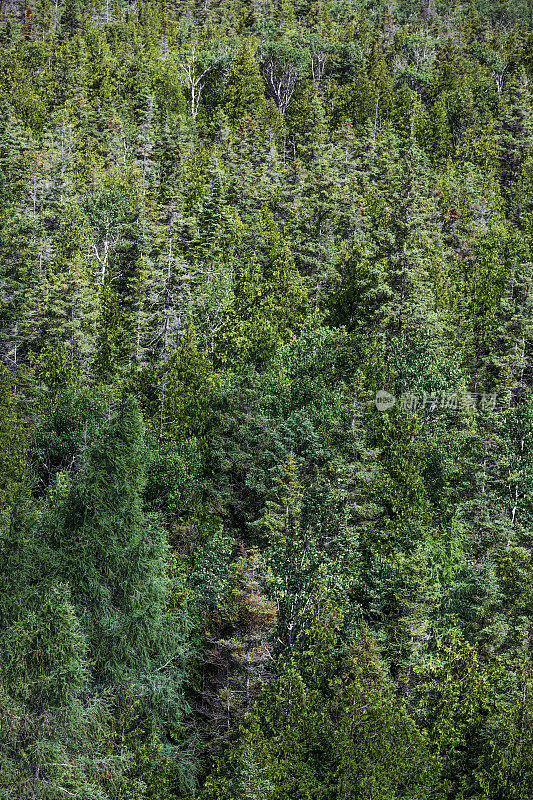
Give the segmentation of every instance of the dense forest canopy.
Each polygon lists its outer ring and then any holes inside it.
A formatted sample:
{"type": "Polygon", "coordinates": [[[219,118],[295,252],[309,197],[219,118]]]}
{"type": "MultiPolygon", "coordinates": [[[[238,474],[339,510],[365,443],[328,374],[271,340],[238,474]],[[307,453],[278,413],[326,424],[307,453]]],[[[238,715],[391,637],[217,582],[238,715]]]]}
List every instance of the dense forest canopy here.
{"type": "Polygon", "coordinates": [[[533,796],[533,2],[529,0],[133,0],[1,0],[0,25],[0,799],[27,800],[530,800],[533,796]]]}

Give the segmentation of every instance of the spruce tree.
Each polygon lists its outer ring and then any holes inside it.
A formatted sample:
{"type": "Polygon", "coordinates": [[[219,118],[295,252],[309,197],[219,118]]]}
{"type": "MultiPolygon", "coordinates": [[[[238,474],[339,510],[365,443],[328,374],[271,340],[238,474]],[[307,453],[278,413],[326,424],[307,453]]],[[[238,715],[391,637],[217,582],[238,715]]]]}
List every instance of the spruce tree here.
{"type": "Polygon", "coordinates": [[[231,122],[236,123],[240,122],[246,115],[257,118],[261,121],[267,117],[269,110],[269,103],[266,98],[265,84],[254,56],[256,49],[255,43],[250,39],[244,39],[238,51],[226,84],[224,95],[224,110],[231,122]]]}
{"type": "Polygon", "coordinates": [[[158,521],[144,516],[142,509],[142,493],[145,481],[146,457],[143,422],[135,402],[130,399],[100,429],[85,453],[85,464],[64,503],[51,511],[43,526],[43,534],[49,551],[47,571],[70,584],[74,603],[86,632],[93,662],[93,677],[96,681],[113,682],[146,674],[163,663],[169,642],[164,612],[168,589],[165,575],[166,541],[158,521]]]}

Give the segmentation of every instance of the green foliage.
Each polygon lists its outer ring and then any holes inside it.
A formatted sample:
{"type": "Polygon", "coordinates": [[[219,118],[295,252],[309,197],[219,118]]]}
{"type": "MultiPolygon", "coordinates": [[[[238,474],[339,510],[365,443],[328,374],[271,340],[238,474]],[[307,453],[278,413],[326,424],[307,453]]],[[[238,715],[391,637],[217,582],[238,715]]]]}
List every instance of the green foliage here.
{"type": "Polygon", "coordinates": [[[429,753],[427,741],[394,698],[385,676],[385,669],[367,632],[363,629],[344,651],[337,649],[336,642],[343,614],[331,604],[331,599],[322,593],[318,595],[311,610],[309,623],[301,638],[306,644],[301,655],[281,663],[279,677],[268,682],[248,717],[245,729],[225,757],[227,766],[220,764],[220,776],[209,779],[201,796],[207,798],[246,797],[247,785],[240,777],[246,764],[262,784],[267,797],[280,798],[289,795],[299,798],[314,796],[342,796],[350,792],[369,797],[376,793],[383,798],[393,798],[407,794],[413,797],[443,796],[435,784],[439,764],[429,753]]]}
{"type": "Polygon", "coordinates": [[[301,332],[305,320],[307,294],[301,276],[296,270],[290,249],[284,241],[270,209],[266,208],[262,210],[260,231],[262,252],[258,259],[252,255],[249,263],[244,265],[241,273],[236,278],[233,304],[228,310],[227,318],[220,334],[221,344],[220,360],[225,364],[235,365],[251,363],[261,367],[267,363],[281,343],[286,341],[301,332]]]}
{"type": "Polygon", "coordinates": [[[0,365],[0,513],[5,509],[12,495],[23,479],[25,470],[25,452],[27,432],[22,418],[17,412],[16,396],[14,394],[14,380],[6,368],[0,365]]]}
{"type": "Polygon", "coordinates": [[[74,603],[83,615],[92,653],[95,678],[106,681],[114,681],[148,668],[158,654],[164,625],[163,614],[167,590],[165,575],[166,546],[163,533],[156,520],[143,517],[140,492],[144,489],[146,456],[143,425],[135,403],[128,400],[113,418],[101,427],[88,448],[85,465],[65,501],[50,513],[43,526],[44,539],[50,551],[48,571],[70,583],[74,603]]]}
{"type": "Polygon", "coordinates": [[[28,610],[24,616],[11,624],[3,634],[3,662],[2,677],[14,699],[25,702],[31,709],[38,709],[48,705],[54,708],[67,704],[74,699],[82,687],[86,676],[86,668],[84,663],[85,643],[65,586],[59,585],[51,588],[44,598],[40,598],[35,611],[28,610]]]}
{"type": "Polygon", "coordinates": [[[233,122],[240,122],[245,115],[256,116],[260,119],[268,114],[269,107],[265,94],[265,85],[255,58],[255,46],[252,40],[244,40],[239,49],[232,67],[225,89],[225,111],[229,119],[233,122]]]}
{"type": "Polygon", "coordinates": [[[457,797],[469,797],[476,786],[477,763],[488,750],[486,738],[487,721],[494,712],[495,696],[498,686],[498,675],[490,675],[491,671],[479,663],[475,649],[463,640],[452,630],[447,639],[441,646],[440,661],[430,671],[427,683],[420,682],[416,690],[422,697],[424,723],[428,728],[431,740],[442,762],[443,777],[450,782],[452,790],[457,797]]]}
{"type": "Polygon", "coordinates": [[[527,0],[310,2],[297,0],[204,3],[44,0],[29,5],[9,0],[0,13],[0,793],[14,800],[117,800],[331,798],[529,800],[532,793],[531,682],[533,479],[532,438],[533,332],[531,50],[532,4],[527,0]],[[393,395],[388,411],[374,401],[380,389],[393,395]]]}

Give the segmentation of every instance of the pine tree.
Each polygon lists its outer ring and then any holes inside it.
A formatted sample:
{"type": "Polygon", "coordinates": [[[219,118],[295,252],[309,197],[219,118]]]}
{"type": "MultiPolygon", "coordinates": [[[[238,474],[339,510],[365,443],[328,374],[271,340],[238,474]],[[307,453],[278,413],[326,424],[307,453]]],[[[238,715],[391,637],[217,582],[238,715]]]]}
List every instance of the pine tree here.
{"type": "Polygon", "coordinates": [[[191,244],[192,275],[194,302],[194,315],[197,327],[201,333],[210,352],[214,355],[217,338],[233,298],[233,280],[237,259],[236,252],[242,241],[242,228],[239,218],[227,205],[222,178],[214,163],[211,169],[211,188],[204,198],[196,223],[196,234],[191,244]]]}
{"type": "MultiPolygon", "coordinates": [[[[515,183],[532,143],[531,113],[525,98],[525,78],[523,72],[519,72],[509,82],[506,93],[502,103],[499,125],[501,133],[498,140],[500,159],[500,172],[502,187],[512,203],[510,189],[515,183]]],[[[516,211],[511,206],[510,211],[516,215],[516,211]]]]}
{"type": "Polygon", "coordinates": [[[334,318],[339,324],[348,324],[351,330],[364,329],[366,334],[387,331],[387,335],[397,336],[422,327],[430,334],[442,328],[442,320],[436,312],[432,276],[438,273],[441,244],[439,233],[430,223],[434,207],[429,188],[430,174],[421,151],[413,142],[401,148],[393,164],[389,160],[389,152],[398,146],[396,138],[389,134],[378,144],[372,173],[376,177],[365,190],[362,206],[363,218],[357,229],[352,251],[342,257],[340,280],[330,300],[334,318]]]}
{"type": "Polygon", "coordinates": [[[15,386],[14,378],[4,366],[0,364],[0,516],[9,505],[14,493],[23,480],[25,469],[26,426],[17,409],[17,399],[14,392],[15,386]]]}
{"type": "Polygon", "coordinates": [[[77,697],[84,685],[86,676],[85,641],[65,586],[55,584],[33,599],[33,607],[19,608],[18,617],[0,633],[2,656],[0,663],[0,712],[1,769],[0,786],[7,796],[14,793],[23,800],[39,796],[50,796],[67,791],[78,794],[99,792],[91,774],[96,756],[90,737],[102,735],[103,729],[84,711],[77,697]]]}
{"type": "Polygon", "coordinates": [[[306,292],[301,278],[295,267],[292,255],[282,236],[270,210],[266,207],[262,213],[260,233],[262,240],[262,252],[257,257],[249,253],[250,262],[244,266],[236,277],[234,289],[234,301],[228,312],[227,319],[221,332],[219,358],[225,363],[238,363],[246,360],[261,365],[266,364],[280,344],[289,340],[302,329],[306,312],[306,292]]]}
{"type": "Polygon", "coordinates": [[[371,637],[362,629],[352,645],[339,653],[334,646],[342,624],[342,612],[335,608],[325,593],[320,593],[313,602],[301,656],[280,662],[280,675],[268,683],[248,718],[247,725],[233,746],[228,746],[217,775],[210,776],[201,795],[204,799],[239,797],[239,785],[231,773],[242,774],[243,765],[250,761],[250,741],[254,749],[255,771],[263,782],[271,784],[266,796],[276,800],[289,796],[299,799],[334,792],[341,796],[364,796],[377,791],[380,797],[391,800],[405,789],[422,798],[429,798],[439,786],[437,797],[445,796],[439,777],[438,761],[430,754],[427,740],[391,693],[384,668],[371,637]]]}
{"type": "Polygon", "coordinates": [[[131,358],[132,342],[130,322],[124,306],[124,302],[120,294],[109,287],[105,285],[100,292],[98,317],[96,323],[96,351],[92,367],[104,381],[109,382],[122,373],[131,358]]]}
{"type": "Polygon", "coordinates": [[[273,789],[273,784],[269,779],[264,777],[268,769],[259,767],[255,759],[253,746],[251,743],[244,753],[241,766],[242,773],[237,796],[240,800],[266,800],[272,795],[273,789]]]}
{"type": "Polygon", "coordinates": [[[241,44],[229,75],[224,94],[225,103],[224,110],[231,122],[235,124],[241,121],[246,114],[261,121],[268,118],[270,110],[265,91],[265,84],[255,57],[256,44],[250,39],[245,39],[241,44]]]}
{"type": "Polygon", "coordinates": [[[420,682],[418,689],[424,722],[429,728],[434,746],[442,764],[442,780],[448,784],[452,793],[464,797],[478,789],[477,780],[478,764],[488,752],[487,730],[486,721],[490,720],[494,705],[494,694],[497,689],[497,675],[491,674],[492,670],[480,664],[476,649],[463,640],[458,632],[452,630],[441,644],[441,660],[433,666],[425,680],[420,682]]]}
{"type": "Polygon", "coordinates": [[[67,36],[73,35],[82,23],[82,8],[79,0],[66,0],[61,14],[60,21],[61,26],[67,36]]]}
{"type": "Polygon", "coordinates": [[[158,521],[143,517],[141,495],[145,480],[146,458],[143,423],[135,403],[129,399],[103,427],[87,449],[85,465],[65,502],[45,520],[43,533],[50,552],[48,571],[70,584],[74,604],[82,618],[94,664],[93,675],[98,680],[115,681],[150,670],[164,654],[165,630],[164,610],[167,593],[165,573],[166,543],[158,521]]]}
{"type": "Polygon", "coordinates": [[[326,140],[324,111],[314,90],[310,88],[294,104],[290,111],[290,127],[298,160],[298,176],[293,192],[292,208],[287,209],[286,230],[295,245],[298,271],[307,279],[310,300],[316,310],[322,306],[327,286],[333,275],[333,264],[335,249],[335,231],[334,227],[343,197],[343,188],[340,184],[339,168],[340,154],[326,140]]]}

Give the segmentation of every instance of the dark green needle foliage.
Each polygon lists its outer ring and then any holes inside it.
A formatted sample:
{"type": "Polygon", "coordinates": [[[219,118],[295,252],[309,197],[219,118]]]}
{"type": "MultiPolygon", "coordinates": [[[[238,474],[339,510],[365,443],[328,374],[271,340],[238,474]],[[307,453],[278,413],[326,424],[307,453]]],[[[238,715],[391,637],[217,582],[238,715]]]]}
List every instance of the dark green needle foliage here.
{"type": "Polygon", "coordinates": [[[0,6],[0,797],[9,800],[473,800],[529,800],[533,795],[532,726],[533,590],[533,7],[530,0],[322,0],[222,0],[212,3],[141,0],[6,0],[0,6]]]}
{"type": "Polygon", "coordinates": [[[134,401],[128,399],[111,420],[103,423],[84,456],[85,463],[63,503],[50,511],[49,519],[44,522],[43,538],[50,552],[50,570],[53,575],[69,582],[74,603],[82,615],[93,654],[95,680],[105,682],[121,680],[128,676],[148,671],[161,651],[164,632],[163,616],[167,591],[165,571],[166,543],[159,521],[143,514],[141,502],[145,479],[146,454],[142,421],[134,401]]]}

